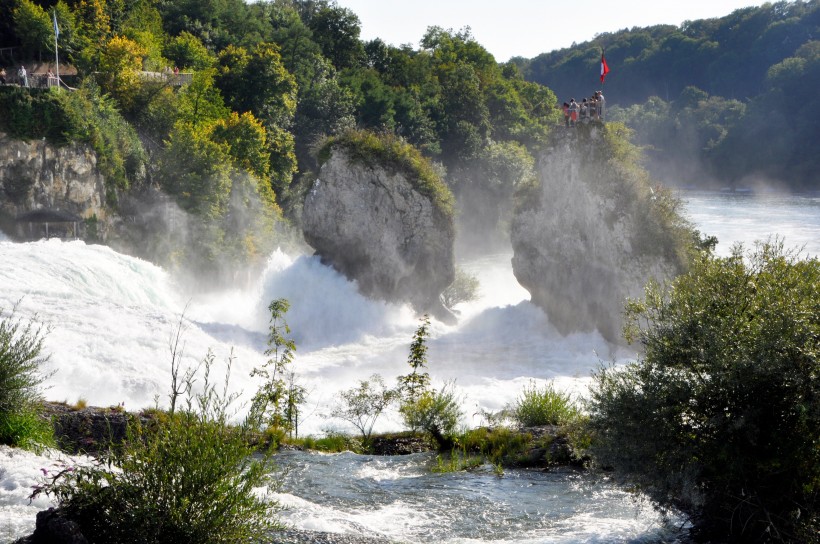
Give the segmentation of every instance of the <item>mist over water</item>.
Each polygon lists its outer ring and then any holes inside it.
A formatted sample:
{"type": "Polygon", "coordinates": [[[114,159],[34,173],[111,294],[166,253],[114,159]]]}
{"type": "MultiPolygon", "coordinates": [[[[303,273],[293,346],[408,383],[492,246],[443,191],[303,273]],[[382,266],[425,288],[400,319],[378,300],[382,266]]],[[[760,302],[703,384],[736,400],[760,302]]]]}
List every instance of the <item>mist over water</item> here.
{"type": "MultiPolygon", "coordinates": [[[[359,295],[355,285],[313,257],[273,252],[264,272],[250,288],[191,295],[188,288],[157,266],[101,246],[55,240],[18,244],[0,237],[0,308],[7,311],[16,304],[20,317],[36,317],[52,328],[45,341],[51,376],[46,398],[106,406],[123,403],[128,410],[166,403],[169,383],[169,340],[184,309],[184,364],[195,365],[212,348],[218,361],[217,377],[224,372],[226,359],[233,352],[232,387],[247,398],[258,388],[249,371],[264,362],[269,316],[267,305],[275,298],[287,298],[292,306],[286,317],[298,347],[293,367],[309,394],[300,423],[300,434],[319,434],[328,429],[353,430],[327,417],[338,392],[378,371],[388,384],[409,371],[406,361],[411,337],[419,322],[408,307],[371,300],[359,295]]],[[[425,458],[408,459],[404,464],[360,456],[324,456],[301,454],[285,459],[307,483],[324,471],[332,496],[316,497],[309,485],[287,489],[280,499],[293,506],[288,518],[296,527],[348,532],[377,532],[388,526],[387,535],[428,542],[571,542],[652,541],[665,529],[657,516],[631,501],[628,494],[605,482],[530,475],[429,475],[425,458]],[[483,535],[469,527],[482,525],[507,528],[483,535]],[[465,527],[449,534],[434,527],[452,527],[460,515],[465,527]],[[440,507],[446,502],[460,513],[451,519],[440,507]],[[380,502],[363,504],[363,497],[381,497],[380,502]],[[352,476],[340,481],[339,473],[352,476]]],[[[597,332],[561,336],[513,277],[509,251],[470,258],[459,264],[480,279],[480,299],[458,306],[461,321],[453,327],[433,321],[428,353],[429,371],[436,386],[452,379],[463,400],[466,425],[481,425],[480,409],[496,411],[513,401],[528,382],[554,380],[559,387],[583,394],[591,371],[602,361],[626,361],[634,354],[608,345],[597,332]]],[[[683,193],[688,215],[702,232],[719,237],[718,254],[726,254],[735,240],[750,244],[775,233],[784,237],[786,246],[805,245],[807,254],[820,255],[820,198],[683,193]]],[[[402,426],[396,411],[385,415],[376,430],[396,430],[402,426]]]]}
{"type": "Polygon", "coordinates": [[[698,191],[685,191],[680,194],[686,202],[688,216],[701,232],[718,237],[717,255],[728,255],[734,242],[742,242],[749,249],[756,240],[764,241],[775,235],[782,237],[786,248],[805,248],[804,256],[820,256],[820,194],[804,195],[770,192],[729,193],[698,191]]]}

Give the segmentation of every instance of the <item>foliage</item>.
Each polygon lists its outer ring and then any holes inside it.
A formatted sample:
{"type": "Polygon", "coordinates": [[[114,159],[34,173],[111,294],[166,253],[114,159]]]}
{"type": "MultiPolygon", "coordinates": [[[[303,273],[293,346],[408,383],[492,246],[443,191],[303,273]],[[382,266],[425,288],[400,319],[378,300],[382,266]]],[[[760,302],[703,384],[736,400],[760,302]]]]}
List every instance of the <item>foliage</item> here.
{"type": "Polygon", "coordinates": [[[362,162],[370,166],[384,166],[392,168],[406,175],[409,180],[420,193],[430,198],[436,209],[446,217],[453,217],[453,196],[445,185],[429,160],[425,159],[418,150],[399,138],[389,134],[377,134],[366,131],[353,130],[327,139],[318,153],[320,164],[329,158],[333,148],[337,147],[346,151],[353,160],[362,162]]]}
{"type": "Polygon", "coordinates": [[[41,393],[40,388],[49,375],[43,372],[43,367],[49,358],[43,352],[43,345],[48,329],[34,319],[24,320],[16,315],[16,306],[8,312],[0,311],[0,443],[27,449],[37,449],[54,444],[53,430],[50,423],[41,417],[40,412],[41,393]]]}
{"type": "Polygon", "coordinates": [[[480,283],[476,276],[471,274],[460,267],[456,267],[455,278],[453,282],[441,293],[442,302],[445,307],[452,309],[456,304],[473,301],[478,297],[480,287],[480,283]]]}
{"type": "Polygon", "coordinates": [[[381,376],[375,373],[367,380],[361,380],[358,386],[339,393],[339,398],[331,413],[331,417],[336,417],[352,423],[360,432],[365,446],[369,443],[373,428],[380,414],[395,401],[397,394],[395,390],[387,388],[381,376]]]}
{"type": "Polygon", "coordinates": [[[402,403],[400,410],[406,425],[412,429],[420,429],[430,434],[442,450],[452,448],[454,443],[453,436],[463,414],[460,404],[460,400],[452,384],[446,384],[441,390],[425,390],[419,397],[412,401],[402,403]]]}
{"type": "Polygon", "coordinates": [[[557,390],[551,381],[540,388],[532,381],[516,400],[510,411],[512,418],[520,425],[525,427],[549,425],[566,425],[579,418],[581,414],[579,409],[570,394],[557,390]]]}
{"type": "Polygon", "coordinates": [[[177,67],[184,69],[189,69],[197,71],[205,70],[212,67],[215,63],[216,59],[208,50],[197,37],[184,30],[177,36],[168,41],[164,49],[164,56],[174,62],[177,67]]]}
{"type": "Polygon", "coordinates": [[[631,301],[626,310],[631,322],[625,337],[643,344],[644,357],[623,368],[602,368],[596,375],[589,406],[594,452],[601,464],[614,466],[623,477],[639,484],[660,507],[677,507],[693,519],[697,531],[716,540],[807,542],[817,535],[820,488],[820,434],[820,385],[818,367],[820,328],[820,260],[799,258],[796,254],[784,251],[781,242],[760,243],[746,255],[738,245],[729,257],[700,256],[689,272],[677,278],[666,291],[649,284],[644,301],[631,301]]]}
{"type": "Polygon", "coordinates": [[[266,426],[290,432],[298,425],[298,405],[304,401],[306,391],[303,387],[295,385],[290,368],[296,348],[295,342],[286,336],[291,332],[285,320],[285,315],[291,306],[286,299],[276,299],[271,302],[268,308],[271,314],[268,338],[268,348],[264,353],[271,357],[261,368],[256,368],[251,372],[251,376],[260,376],[264,381],[253,399],[253,410],[260,414],[261,422],[266,426]]]}
{"type": "Polygon", "coordinates": [[[523,453],[525,449],[533,444],[532,435],[515,431],[505,427],[488,428],[483,427],[466,431],[457,436],[457,442],[464,452],[478,453],[482,458],[494,464],[506,463],[523,453]]]}
{"type": "Polygon", "coordinates": [[[287,439],[284,443],[309,450],[318,451],[328,453],[338,453],[348,451],[359,453],[362,451],[361,443],[355,438],[336,432],[327,431],[325,437],[317,438],[310,436],[299,439],[287,439]]]}
{"type": "Polygon", "coordinates": [[[40,414],[40,410],[32,407],[9,412],[0,412],[0,444],[5,444],[13,447],[31,450],[36,452],[45,447],[54,447],[56,443],[54,436],[54,430],[51,423],[40,414]]]}
{"type": "Polygon", "coordinates": [[[12,138],[27,140],[46,138],[53,143],[64,144],[70,140],[70,135],[73,131],[73,120],[63,107],[59,95],[53,92],[37,89],[25,89],[17,87],[6,86],[0,88],[0,108],[4,113],[0,118],[0,130],[7,133],[12,138]]]}
{"type": "MultiPolygon", "coordinates": [[[[429,373],[420,371],[427,367],[427,349],[426,341],[429,336],[430,320],[426,314],[421,320],[421,323],[414,333],[413,340],[410,346],[410,352],[408,358],[408,364],[413,370],[409,375],[398,376],[398,390],[401,397],[402,405],[415,403],[425,393],[429,390],[430,384],[429,373]]],[[[416,427],[411,426],[414,430],[416,427]]]]}
{"type": "Polygon", "coordinates": [[[126,109],[133,105],[135,93],[139,83],[139,77],[138,73],[142,68],[142,58],[146,54],[146,50],[136,42],[126,37],[120,36],[114,36],[105,43],[98,61],[99,83],[102,90],[112,95],[126,109]]]}
{"type": "Polygon", "coordinates": [[[160,160],[163,174],[163,187],[169,194],[174,195],[182,208],[204,218],[215,219],[223,215],[227,207],[230,190],[232,184],[230,176],[231,171],[230,148],[228,144],[220,143],[213,140],[208,129],[203,130],[187,122],[178,121],[174,126],[160,160]]]}
{"type": "Polygon", "coordinates": [[[54,41],[54,33],[50,16],[42,7],[29,0],[19,0],[13,12],[13,17],[16,34],[20,37],[24,53],[32,56],[36,53],[38,57],[42,58],[43,49],[53,53],[54,41]]]}
{"type": "Polygon", "coordinates": [[[40,401],[39,388],[48,376],[43,373],[42,368],[49,358],[43,353],[43,345],[48,329],[34,319],[26,321],[16,315],[16,307],[8,312],[0,310],[0,414],[7,414],[30,407],[40,401]]]}
{"type": "Polygon", "coordinates": [[[33,496],[43,492],[56,498],[68,518],[76,522],[85,536],[92,542],[109,542],[113,544],[181,542],[200,543],[230,543],[251,541],[278,525],[274,517],[279,508],[276,502],[259,494],[260,489],[270,490],[272,483],[272,466],[270,454],[256,455],[251,442],[255,425],[251,419],[237,427],[229,425],[234,397],[227,394],[228,377],[222,390],[211,383],[209,375],[214,357],[210,354],[205,358],[203,388],[200,394],[188,395],[184,409],[143,424],[137,419],[130,420],[128,438],[120,451],[109,451],[91,466],[69,467],[52,476],[33,496]]]}
{"type": "Polygon", "coordinates": [[[114,204],[117,200],[116,191],[126,189],[142,180],[147,159],[145,151],[135,130],[121,115],[112,99],[100,93],[100,89],[89,82],[73,93],[56,93],[63,107],[72,120],[70,139],[89,142],[98,156],[97,166],[105,178],[108,201],[114,204]]]}

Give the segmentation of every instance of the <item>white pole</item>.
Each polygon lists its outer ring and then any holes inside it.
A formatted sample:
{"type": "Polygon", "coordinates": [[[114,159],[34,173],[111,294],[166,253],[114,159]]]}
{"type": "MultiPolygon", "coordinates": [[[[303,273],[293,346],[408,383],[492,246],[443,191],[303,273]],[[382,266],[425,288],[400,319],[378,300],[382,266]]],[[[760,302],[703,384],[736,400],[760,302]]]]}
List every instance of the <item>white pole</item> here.
{"type": "Polygon", "coordinates": [[[57,88],[59,89],[60,84],[59,67],[58,41],[59,33],[56,16],[56,8],[53,12],[54,29],[55,37],[55,51],[56,73],[56,78],[57,88]]]}

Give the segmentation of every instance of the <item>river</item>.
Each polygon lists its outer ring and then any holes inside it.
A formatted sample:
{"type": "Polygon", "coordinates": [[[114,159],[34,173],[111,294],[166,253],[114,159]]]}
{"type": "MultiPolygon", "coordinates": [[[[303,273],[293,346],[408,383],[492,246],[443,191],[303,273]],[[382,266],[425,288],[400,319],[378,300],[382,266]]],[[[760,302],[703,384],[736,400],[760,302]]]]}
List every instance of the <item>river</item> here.
{"type": "MultiPolygon", "coordinates": [[[[221,362],[233,356],[232,385],[247,396],[257,387],[249,371],[263,362],[268,317],[266,309],[270,299],[284,297],[292,303],[287,319],[298,347],[294,368],[309,394],[300,425],[302,434],[351,429],[327,417],[337,392],[378,371],[389,382],[406,371],[407,349],[418,321],[407,308],[361,298],[352,284],[311,257],[274,252],[257,284],[248,289],[206,294],[188,293],[185,283],[148,262],[117,253],[106,247],[52,240],[18,244],[0,240],[0,309],[17,305],[20,316],[37,316],[51,327],[45,346],[50,355],[47,398],[102,406],[122,404],[129,410],[164,402],[169,383],[169,338],[184,309],[185,364],[195,364],[210,348],[221,362]]],[[[281,458],[292,470],[279,499],[290,507],[285,519],[299,528],[380,535],[417,542],[641,542],[668,538],[670,529],[660,516],[627,492],[594,475],[510,471],[501,478],[489,470],[466,474],[430,474],[428,456],[382,459],[345,454],[325,455],[292,453],[281,458]]],[[[559,387],[582,395],[591,372],[603,361],[626,362],[633,353],[607,344],[597,332],[561,336],[514,279],[507,252],[460,263],[481,280],[480,299],[460,306],[461,322],[453,327],[434,322],[428,351],[429,371],[436,386],[454,380],[470,427],[482,424],[481,410],[497,411],[513,400],[527,383],[553,381],[559,387]]],[[[820,255],[820,197],[803,196],[685,193],[686,212],[701,231],[719,237],[718,254],[726,254],[735,241],[748,245],[775,234],[783,237],[787,246],[802,246],[806,255],[820,255]]],[[[18,460],[0,464],[0,537],[25,534],[39,505],[20,504],[28,472],[39,462],[18,460]]],[[[399,416],[393,411],[380,420],[377,431],[400,428],[399,416]]]]}

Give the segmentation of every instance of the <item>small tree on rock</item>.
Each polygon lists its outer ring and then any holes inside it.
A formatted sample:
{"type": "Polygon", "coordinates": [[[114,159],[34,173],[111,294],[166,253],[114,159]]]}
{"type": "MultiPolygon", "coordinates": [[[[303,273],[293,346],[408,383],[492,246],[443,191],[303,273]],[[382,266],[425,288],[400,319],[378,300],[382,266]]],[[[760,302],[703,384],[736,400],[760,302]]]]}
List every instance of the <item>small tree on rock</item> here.
{"type": "Polygon", "coordinates": [[[271,314],[267,349],[264,354],[272,357],[261,366],[252,371],[250,376],[260,376],[264,382],[253,399],[253,411],[259,415],[262,423],[276,430],[291,431],[297,426],[298,411],[296,406],[304,401],[306,393],[305,388],[295,383],[294,377],[288,373],[296,348],[295,342],[286,336],[291,332],[284,317],[291,306],[286,298],[273,300],[269,306],[271,314]]]}
{"type": "Polygon", "coordinates": [[[397,391],[386,387],[382,377],[378,374],[374,374],[367,380],[361,380],[358,386],[344,391],[339,394],[340,400],[330,414],[351,423],[361,432],[364,447],[369,445],[373,427],[381,413],[395,401],[397,395],[397,391]]]}

